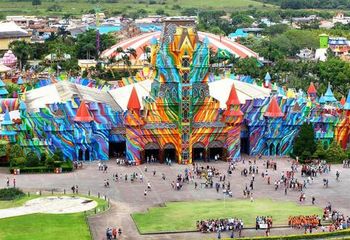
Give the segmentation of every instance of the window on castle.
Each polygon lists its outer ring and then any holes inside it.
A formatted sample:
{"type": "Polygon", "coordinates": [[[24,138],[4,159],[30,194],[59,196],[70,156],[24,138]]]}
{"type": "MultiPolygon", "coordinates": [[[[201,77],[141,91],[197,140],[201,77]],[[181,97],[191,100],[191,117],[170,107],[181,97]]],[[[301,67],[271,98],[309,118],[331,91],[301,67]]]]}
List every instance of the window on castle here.
{"type": "Polygon", "coordinates": [[[182,141],[186,142],[187,140],[188,142],[189,136],[188,138],[188,134],[183,134],[182,137],[182,141]]]}
{"type": "Polygon", "coordinates": [[[183,117],[184,119],[188,119],[188,112],[189,111],[185,110],[183,112],[183,117]]]}
{"type": "Polygon", "coordinates": [[[182,58],[182,67],[190,67],[189,59],[187,58],[182,58]]]}
{"type": "Polygon", "coordinates": [[[183,81],[186,82],[188,81],[188,72],[184,72],[183,75],[183,81]]]}

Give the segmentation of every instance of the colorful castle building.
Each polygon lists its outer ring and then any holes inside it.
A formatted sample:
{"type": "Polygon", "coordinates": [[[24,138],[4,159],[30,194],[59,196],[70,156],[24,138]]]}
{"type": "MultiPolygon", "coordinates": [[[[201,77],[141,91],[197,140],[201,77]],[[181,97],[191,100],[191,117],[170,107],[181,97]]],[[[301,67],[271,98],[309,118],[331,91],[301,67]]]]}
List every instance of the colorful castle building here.
{"type": "Polygon", "coordinates": [[[66,81],[62,81],[26,92],[23,101],[16,99],[0,99],[0,107],[4,115],[1,124],[1,136],[12,144],[18,143],[27,151],[34,151],[38,153],[45,151],[52,152],[60,148],[67,160],[107,160],[112,157],[124,155],[130,163],[139,164],[149,161],[165,162],[170,161],[186,164],[199,160],[217,159],[227,161],[239,160],[242,154],[255,155],[287,155],[292,149],[293,143],[303,122],[309,122],[313,124],[315,131],[315,138],[329,144],[334,138],[345,148],[349,143],[350,121],[350,94],[343,105],[335,99],[330,85],[324,95],[318,98],[316,87],[312,83],[306,93],[290,89],[286,91],[271,83],[271,77],[268,73],[265,79],[265,87],[230,79],[210,81],[209,64],[209,43],[207,38],[200,42],[193,20],[169,20],[164,23],[163,34],[159,40],[151,39],[151,66],[156,73],[155,78],[108,90],[93,88],[66,81]]]}

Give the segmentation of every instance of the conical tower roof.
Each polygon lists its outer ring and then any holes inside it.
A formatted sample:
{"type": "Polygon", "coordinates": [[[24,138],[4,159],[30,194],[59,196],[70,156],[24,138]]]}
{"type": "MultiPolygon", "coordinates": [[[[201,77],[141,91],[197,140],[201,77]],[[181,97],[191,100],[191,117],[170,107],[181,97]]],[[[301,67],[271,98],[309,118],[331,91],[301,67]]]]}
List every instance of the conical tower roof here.
{"type": "Polygon", "coordinates": [[[231,105],[239,105],[240,103],[234,84],[232,84],[231,90],[228,98],[226,102],[227,107],[229,107],[231,105]]]}
{"type": "Polygon", "coordinates": [[[311,82],[307,91],[308,94],[317,94],[317,91],[315,87],[313,82],[311,82]]]}
{"type": "Polygon", "coordinates": [[[6,110],[3,121],[2,120],[1,125],[12,125],[13,123],[10,116],[9,111],[7,106],[6,109],[6,110]]]}
{"type": "Polygon", "coordinates": [[[267,110],[264,115],[266,117],[276,118],[279,117],[283,117],[284,115],[281,110],[278,104],[276,97],[272,97],[272,98],[269,105],[267,110]]]}
{"type": "Polygon", "coordinates": [[[80,105],[77,111],[76,116],[74,119],[74,121],[81,122],[88,122],[93,121],[93,118],[90,113],[88,109],[84,100],[80,103],[80,105]]]}
{"type": "Polygon", "coordinates": [[[333,92],[332,92],[330,84],[328,84],[328,87],[326,92],[324,96],[324,101],[327,102],[335,102],[337,101],[333,94],[333,92]]]}
{"type": "Polygon", "coordinates": [[[127,105],[127,109],[130,110],[139,110],[141,109],[141,105],[139,100],[137,92],[135,87],[134,86],[131,92],[129,100],[127,105]]]}

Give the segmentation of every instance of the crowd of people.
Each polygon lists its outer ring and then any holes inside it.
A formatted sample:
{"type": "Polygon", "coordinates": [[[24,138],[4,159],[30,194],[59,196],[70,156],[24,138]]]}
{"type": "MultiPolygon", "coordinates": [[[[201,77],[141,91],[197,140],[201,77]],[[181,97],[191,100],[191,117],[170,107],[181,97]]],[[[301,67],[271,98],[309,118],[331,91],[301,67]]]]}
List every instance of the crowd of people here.
{"type": "Polygon", "coordinates": [[[317,177],[318,174],[322,174],[329,173],[331,169],[331,165],[326,163],[326,161],[322,160],[323,161],[318,160],[320,161],[314,161],[308,164],[303,164],[301,167],[301,176],[307,177],[309,176],[313,177],[317,177]]]}
{"type": "Polygon", "coordinates": [[[307,227],[308,228],[316,228],[319,226],[321,226],[321,219],[320,217],[316,215],[312,215],[308,216],[301,215],[299,216],[290,216],[288,220],[288,225],[293,228],[298,228],[298,229],[307,227]]]}
{"type": "Polygon", "coordinates": [[[121,228],[107,228],[106,231],[106,236],[107,240],[117,239],[118,236],[119,238],[122,234],[122,232],[121,228]]]}
{"type": "Polygon", "coordinates": [[[272,227],[273,221],[271,216],[257,216],[256,219],[256,230],[261,229],[270,229],[272,227]]]}
{"type": "Polygon", "coordinates": [[[197,230],[203,233],[223,231],[240,231],[243,229],[244,225],[243,221],[241,219],[235,218],[226,218],[222,219],[213,219],[197,221],[197,230]]]}

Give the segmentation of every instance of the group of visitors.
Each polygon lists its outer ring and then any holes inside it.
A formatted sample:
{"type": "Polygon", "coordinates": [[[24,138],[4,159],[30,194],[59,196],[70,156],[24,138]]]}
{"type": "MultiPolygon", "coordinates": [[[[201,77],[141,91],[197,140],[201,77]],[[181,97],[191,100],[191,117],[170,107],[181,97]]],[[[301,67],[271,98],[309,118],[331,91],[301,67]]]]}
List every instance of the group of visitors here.
{"type": "Polygon", "coordinates": [[[76,169],[81,168],[79,169],[83,168],[83,162],[81,161],[73,161],[73,165],[74,169],[76,169]]]}
{"type": "Polygon", "coordinates": [[[100,160],[98,163],[98,170],[104,172],[102,173],[107,173],[107,171],[108,167],[106,163],[102,163],[100,160]]]}
{"type": "Polygon", "coordinates": [[[288,225],[293,228],[297,228],[299,229],[305,227],[311,228],[315,228],[319,226],[321,226],[321,219],[320,217],[316,215],[312,215],[308,216],[301,215],[299,216],[290,216],[288,220],[288,225]]]}
{"type": "Polygon", "coordinates": [[[273,221],[271,216],[257,216],[256,219],[256,230],[261,229],[270,229],[272,227],[273,221]]]}
{"type": "Polygon", "coordinates": [[[266,162],[266,168],[269,169],[270,168],[276,171],[277,169],[277,162],[276,161],[272,161],[268,159],[266,162]]]}
{"type": "Polygon", "coordinates": [[[196,226],[197,224],[197,230],[203,233],[223,231],[240,231],[243,229],[244,225],[243,221],[241,219],[235,218],[226,218],[222,219],[213,219],[197,221],[196,226]]]}
{"type": "MultiPolygon", "coordinates": [[[[10,186],[10,179],[8,176],[6,179],[6,185],[8,189],[10,186]]],[[[13,188],[17,187],[16,186],[16,178],[13,178],[12,182],[13,184],[13,188]]]]}
{"type": "Polygon", "coordinates": [[[119,237],[122,235],[122,231],[121,228],[107,228],[106,231],[106,236],[107,240],[117,239],[118,235],[119,237]]]}
{"type": "Polygon", "coordinates": [[[146,157],[146,160],[147,164],[152,163],[158,162],[158,160],[153,154],[151,155],[146,157]]]}
{"type": "Polygon", "coordinates": [[[326,163],[327,162],[323,160],[319,160],[317,161],[313,161],[312,163],[308,164],[303,164],[301,167],[301,176],[306,176],[317,177],[318,174],[322,174],[329,173],[331,169],[331,165],[326,163]]]}
{"type": "Polygon", "coordinates": [[[343,160],[343,168],[350,168],[350,160],[343,160]]]}

